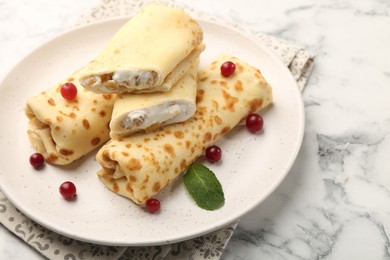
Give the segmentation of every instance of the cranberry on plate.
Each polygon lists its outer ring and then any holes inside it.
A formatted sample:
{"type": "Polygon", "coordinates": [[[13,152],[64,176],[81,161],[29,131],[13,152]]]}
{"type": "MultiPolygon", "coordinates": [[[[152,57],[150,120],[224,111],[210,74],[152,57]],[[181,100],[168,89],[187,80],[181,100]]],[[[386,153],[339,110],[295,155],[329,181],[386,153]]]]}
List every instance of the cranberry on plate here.
{"type": "Polygon", "coordinates": [[[42,154],[38,153],[34,153],[30,156],[29,160],[30,164],[36,169],[39,169],[43,167],[44,165],[44,158],[42,154]]]}
{"type": "Polygon", "coordinates": [[[207,146],[205,153],[206,159],[211,162],[214,163],[218,162],[221,158],[222,154],[221,148],[215,145],[213,145],[208,147],[207,146]]]}
{"type": "Polygon", "coordinates": [[[72,200],[76,198],[76,187],[73,182],[67,181],[60,185],[59,190],[60,194],[62,195],[64,199],[68,200],[72,200]]]}
{"type": "Polygon", "coordinates": [[[160,206],[160,201],[158,199],[152,198],[147,200],[145,206],[146,206],[146,210],[151,213],[155,213],[155,212],[159,211],[161,204],[160,206]]]}
{"type": "Polygon", "coordinates": [[[249,115],[246,117],[246,126],[249,131],[253,133],[259,132],[263,127],[263,118],[258,114],[254,113],[249,115]]]}

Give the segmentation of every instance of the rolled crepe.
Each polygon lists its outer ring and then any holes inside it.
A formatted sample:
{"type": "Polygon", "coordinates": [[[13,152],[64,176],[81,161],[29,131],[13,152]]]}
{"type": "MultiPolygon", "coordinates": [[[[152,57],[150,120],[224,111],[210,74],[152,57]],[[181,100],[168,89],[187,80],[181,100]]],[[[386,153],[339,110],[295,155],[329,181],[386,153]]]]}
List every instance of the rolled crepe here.
{"type": "Polygon", "coordinates": [[[103,95],[94,93],[80,86],[74,79],[75,75],[67,80],[58,84],[35,96],[28,99],[25,109],[25,113],[29,119],[28,130],[29,139],[36,151],[42,154],[47,162],[59,165],[66,165],[88,153],[109,139],[109,122],[111,117],[114,100],[116,95],[112,94],[103,95]],[[63,98],[60,92],[61,85],[66,82],[72,82],[78,88],[78,93],[75,99],[70,101],[63,98]]]}
{"type": "Polygon", "coordinates": [[[185,122],[170,125],[150,133],[136,133],[125,138],[112,139],[101,148],[97,154],[97,160],[101,165],[103,169],[98,172],[98,176],[105,186],[114,192],[130,199],[139,205],[144,203],[172,181],[180,174],[195,160],[200,156],[209,145],[228,132],[237,124],[250,113],[255,112],[269,105],[272,101],[272,90],[261,74],[259,70],[234,57],[227,55],[222,55],[214,62],[201,71],[198,75],[199,81],[197,95],[197,110],[194,116],[185,122]],[[220,65],[227,60],[234,62],[237,68],[234,74],[227,78],[220,75],[220,65]]]}
{"type": "Polygon", "coordinates": [[[151,4],[143,9],[119,29],[95,60],[88,64],[82,71],[79,78],[81,85],[97,93],[114,93],[137,92],[149,93],[159,91],[168,91],[177,80],[188,70],[190,62],[197,58],[204,48],[201,44],[203,37],[202,29],[190,16],[180,10],[157,4],[151,4]]]}
{"type": "Polygon", "coordinates": [[[194,115],[196,108],[197,74],[199,59],[197,59],[192,65],[190,69],[175,84],[170,91],[166,92],[149,93],[145,94],[126,94],[118,96],[114,104],[112,118],[110,124],[110,137],[113,138],[127,135],[140,130],[152,131],[160,126],[171,124],[184,121],[188,119],[194,115]]]}

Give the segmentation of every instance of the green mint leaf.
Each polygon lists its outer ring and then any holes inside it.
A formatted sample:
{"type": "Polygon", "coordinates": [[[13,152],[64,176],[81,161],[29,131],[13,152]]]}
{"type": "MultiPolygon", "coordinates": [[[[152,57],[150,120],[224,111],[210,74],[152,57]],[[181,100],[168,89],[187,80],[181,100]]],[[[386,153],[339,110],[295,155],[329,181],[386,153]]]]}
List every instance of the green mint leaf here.
{"type": "Polygon", "coordinates": [[[186,173],[183,177],[184,183],[188,191],[195,201],[198,206],[203,209],[208,210],[214,210],[220,208],[224,203],[224,194],[220,183],[213,172],[201,163],[193,163],[188,169],[186,173]]]}

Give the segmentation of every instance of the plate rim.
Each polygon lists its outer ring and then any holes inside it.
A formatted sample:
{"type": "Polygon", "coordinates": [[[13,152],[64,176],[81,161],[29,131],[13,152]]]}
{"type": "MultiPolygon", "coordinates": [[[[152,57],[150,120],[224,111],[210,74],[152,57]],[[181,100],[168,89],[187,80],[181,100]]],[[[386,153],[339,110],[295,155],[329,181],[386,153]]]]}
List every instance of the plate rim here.
{"type": "MultiPolygon", "coordinates": [[[[287,68],[272,50],[266,46],[253,35],[239,27],[234,27],[229,24],[223,24],[217,21],[203,17],[195,20],[219,26],[239,34],[245,38],[259,46],[275,62],[282,68],[283,68],[290,79],[290,81],[294,83],[295,91],[299,99],[297,102],[300,114],[299,135],[296,140],[296,146],[291,154],[290,160],[284,164],[284,174],[279,174],[278,177],[272,184],[268,190],[262,197],[254,203],[249,204],[245,209],[238,214],[233,214],[234,216],[223,221],[220,220],[216,222],[213,228],[200,231],[190,235],[176,235],[176,240],[161,240],[151,241],[147,243],[112,243],[98,239],[92,239],[83,237],[60,230],[44,223],[31,214],[19,203],[13,199],[6,187],[5,189],[0,180],[0,189],[15,208],[19,210],[30,219],[48,229],[62,235],[78,240],[102,245],[123,246],[142,246],[163,245],[182,241],[210,233],[218,229],[222,228],[231,224],[250,212],[270,196],[283,181],[290,171],[295,161],[302,146],[305,130],[305,114],[303,98],[295,79],[287,68]]],[[[116,22],[124,22],[130,18],[127,15],[103,20],[68,29],[43,42],[31,50],[18,61],[7,71],[4,74],[0,80],[0,88],[3,88],[3,83],[11,73],[15,71],[17,67],[21,64],[37,51],[43,49],[57,39],[73,33],[104,24],[116,22]]]]}

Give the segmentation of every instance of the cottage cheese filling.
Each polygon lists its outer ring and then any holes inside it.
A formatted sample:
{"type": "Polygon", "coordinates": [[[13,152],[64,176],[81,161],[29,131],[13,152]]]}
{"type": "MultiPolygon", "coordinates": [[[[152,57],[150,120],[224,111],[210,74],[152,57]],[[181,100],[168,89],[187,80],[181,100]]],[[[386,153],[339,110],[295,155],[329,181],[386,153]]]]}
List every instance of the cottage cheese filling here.
{"type": "Polygon", "coordinates": [[[150,87],[154,84],[155,78],[152,71],[143,71],[135,70],[137,71],[123,70],[118,70],[120,71],[116,71],[113,75],[112,80],[121,85],[133,86],[137,89],[141,89],[150,87]]]}
{"type": "Polygon", "coordinates": [[[114,93],[121,89],[141,90],[149,88],[154,85],[157,80],[157,73],[153,71],[131,70],[119,70],[113,73],[112,73],[95,76],[93,76],[80,80],[80,83],[84,86],[88,88],[92,88],[97,89],[105,93],[114,93]]]}
{"type": "Polygon", "coordinates": [[[144,129],[157,123],[162,124],[166,124],[181,121],[183,117],[187,117],[187,113],[186,108],[182,105],[178,104],[174,102],[169,102],[169,103],[140,110],[134,111],[126,115],[123,119],[121,123],[121,127],[126,130],[144,129]]]}

